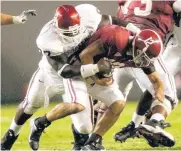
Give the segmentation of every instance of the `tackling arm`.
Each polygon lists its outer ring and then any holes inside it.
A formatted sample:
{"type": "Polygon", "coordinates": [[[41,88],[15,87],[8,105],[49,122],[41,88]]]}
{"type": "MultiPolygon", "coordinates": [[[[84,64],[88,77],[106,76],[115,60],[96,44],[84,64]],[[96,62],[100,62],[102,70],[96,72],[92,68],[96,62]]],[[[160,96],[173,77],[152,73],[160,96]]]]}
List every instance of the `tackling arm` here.
{"type": "Polygon", "coordinates": [[[58,75],[62,76],[64,78],[71,78],[76,76],[80,76],[81,75],[80,72],[80,67],[82,66],[77,65],[73,65],[75,66],[68,64],[67,65],[67,60],[68,60],[65,54],[60,54],[62,55],[48,57],[48,60],[49,62],[52,66],[58,73],[58,75]]]}
{"type": "MultiPolygon", "coordinates": [[[[81,63],[84,65],[89,64],[93,64],[94,62],[94,57],[100,55],[104,54],[104,48],[102,43],[100,39],[99,39],[95,41],[91,44],[85,49],[83,50],[79,56],[81,60],[81,63]]],[[[104,58],[100,59],[97,63],[97,66],[99,70],[99,73],[104,74],[110,73],[112,69],[112,65],[111,65],[110,61],[106,60],[104,58]]],[[[82,67],[81,70],[82,70],[86,71],[87,69],[82,67]]]]}
{"type": "Polygon", "coordinates": [[[121,26],[125,27],[125,28],[133,33],[138,34],[141,30],[133,24],[132,23],[128,23],[128,22],[124,20],[113,16],[107,15],[102,15],[102,19],[99,25],[99,27],[101,27],[105,25],[112,25],[112,24],[121,26]]]}
{"type": "Polygon", "coordinates": [[[89,63],[85,65],[73,65],[67,64],[68,60],[65,54],[60,54],[62,55],[54,56],[47,57],[49,62],[52,66],[58,73],[58,75],[62,76],[64,78],[72,78],[76,76],[82,76],[84,78],[95,75],[95,74],[99,72],[103,72],[109,70],[111,70],[111,65],[109,61],[103,60],[98,61],[98,63],[97,64],[89,63]]]}
{"type": "MultiPolygon", "coordinates": [[[[104,54],[104,50],[103,45],[100,39],[97,40],[87,47],[80,55],[80,57],[82,64],[86,64],[93,63],[94,61],[94,57],[97,56],[102,56],[100,55],[104,54]]],[[[101,73],[101,75],[105,75],[107,74],[108,75],[110,74],[112,70],[112,66],[110,62],[110,61],[105,60],[103,57],[99,57],[101,58],[97,63],[97,65],[99,69],[99,73],[101,73]]],[[[96,76],[93,76],[92,79],[96,83],[103,86],[107,86],[111,84],[112,84],[112,79],[111,77],[107,77],[107,78],[104,76],[105,77],[100,79],[96,76]]]]}
{"type": "Polygon", "coordinates": [[[81,52],[80,56],[79,54],[82,64],[87,64],[94,63],[93,57],[94,58],[96,56],[101,54],[102,52],[103,54],[103,48],[104,50],[102,43],[100,39],[98,39],[81,52]]]}

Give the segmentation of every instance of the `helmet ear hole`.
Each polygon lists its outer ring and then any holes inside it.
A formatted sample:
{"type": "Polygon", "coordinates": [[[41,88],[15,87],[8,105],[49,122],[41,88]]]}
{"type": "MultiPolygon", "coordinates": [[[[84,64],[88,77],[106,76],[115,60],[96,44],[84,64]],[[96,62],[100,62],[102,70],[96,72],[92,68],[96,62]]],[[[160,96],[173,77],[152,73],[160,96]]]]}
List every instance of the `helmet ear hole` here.
{"type": "Polygon", "coordinates": [[[80,17],[74,6],[68,5],[63,5],[61,6],[56,9],[56,12],[54,16],[54,21],[55,25],[57,28],[57,32],[62,35],[69,36],[73,36],[77,35],[80,31],[80,17]]]}

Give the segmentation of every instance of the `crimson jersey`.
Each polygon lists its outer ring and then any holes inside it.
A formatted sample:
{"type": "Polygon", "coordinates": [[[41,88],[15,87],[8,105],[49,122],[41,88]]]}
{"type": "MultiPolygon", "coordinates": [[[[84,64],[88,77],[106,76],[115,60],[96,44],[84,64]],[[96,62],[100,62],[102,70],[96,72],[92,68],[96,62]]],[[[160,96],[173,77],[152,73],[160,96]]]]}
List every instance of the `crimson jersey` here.
{"type": "MultiPolygon", "coordinates": [[[[100,58],[105,57],[109,59],[113,59],[117,61],[118,61],[118,57],[120,63],[124,63],[128,61],[129,60],[131,56],[126,55],[125,50],[129,45],[129,37],[130,35],[128,30],[122,27],[115,25],[108,25],[110,26],[105,26],[101,28],[93,34],[89,41],[89,44],[91,44],[95,41],[99,39],[101,42],[104,48],[104,50],[102,54],[97,56],[97,59],[95,56],[95,62],[99,60],[100,58]]],[[[124,65],[124,67],[126,66],[128,65],[124,65]]]]}
{"type": "Polygon", "coordinates": [[[118,0],[119,5],[120,5],[118,9],[117,16],[118,18],[123,19],[126,21],[134,24],[141,29],[151,29],[155,31],[161,35],[162,39],[164,39],[166,34],[173,30],[173,20],[172,15],[173,17],[173,12],[172,5],[174,1],[173,0],[168,1],[164,0],[160,1],[144,0],[136,0],[138,1],[132,0],[122,0],[118,0]]]}
{"type": "MultiPolygon", "coordinates": [[[[105,57],[109,59],[113,59],[118,63],[120,68],[129,67],[136,67],[134,61],[133,63],[133,58],[130,54],[130,51],[128,50],[132,49],[132,45],[133,44],[129,43],[130,32],[126,29],[123,27],[122,27],[115,25],[107,25],[109,26],[104,26],[95,32],[89,40],[88,43],[89,45],[96,41],[96,40],[100,40],[104,48],[103,52],[100,54],[94,57],[94,61],[96,62],[102,58],[105,57]]],[[[152,64],[151,64],[147,67],[142,67],[143,71],[147,74],[149,74],[155,71],[154,65],[152,64]]]]}

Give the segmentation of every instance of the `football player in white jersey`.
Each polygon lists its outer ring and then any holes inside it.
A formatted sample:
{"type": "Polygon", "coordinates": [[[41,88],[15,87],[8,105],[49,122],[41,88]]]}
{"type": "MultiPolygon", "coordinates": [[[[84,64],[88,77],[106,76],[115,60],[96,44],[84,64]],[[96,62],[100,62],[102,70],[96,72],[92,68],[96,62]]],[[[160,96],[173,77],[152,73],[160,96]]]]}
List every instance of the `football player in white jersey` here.
{"type": "Polygon", "coordinates": [[[18,24],[23,24],[28,20],[28,16],[31,15],[31,16],[35,16],[37,15],[36,10],[25,10],[27,11],[23,11],[19,16],[14,16],[7,14],[1,13],[1,25],[18,24]]]}
{"type": "MultiPolygon", "coordinates": [[[[9,129],[6,133],[1,142],[1,149],[6,150],[10,149],[18,137],[20,129],[27,120],[42,106],[48,106],[50,97],[58,93],[63,93],[65,85],[66,98],[64,103],[58,105],[46,116],[37,119],[32,122],[32,133],[36,133],[38,131],[39,135],[35,137],[31,136],[30,135],[29,142],[32,149],[37,150],[39,146],[39,139],[44,128],[50,125],[51,121],[73,114],[80,112],[82,112],[76,115],[72,115],[72,118],[74,125],[78,131],[84,134],[89,134],[92,130],[91,116],[86,116],[91,114],[91,105],[84,81],[80,78],[68,79],[67,80],[62,78],[70,78],[78,76],[82,76],[84,78],[91,76],[99,72],[108,71],[111,69],[109,62],[101,59],[97,64],[81,65],[77,56],[86,44],[86,39],[97,29],[98,25],[105,22],[105,23],[109,24],[114,21],[120,25],[120,21],[113,17],[100,15],[96,10],[99,19],[89,23],[80,21],[81,19],[77,11],[73,6],[68,5],[64,5],[57,8],[56,13],[53,20],[49,21],[42,29],[37,39],[37,45],[42,55],[38,70],[33,75],[28,88],[27,94],[23,102],[21,103],[9,129]],[[39,128],[36,127],[36,122],[41,123],[39,128]]],[[[126,24],[130,29],[131,24],[126,24]]],[[[118,96],[122,96],[121,92],[118,96]]]]}

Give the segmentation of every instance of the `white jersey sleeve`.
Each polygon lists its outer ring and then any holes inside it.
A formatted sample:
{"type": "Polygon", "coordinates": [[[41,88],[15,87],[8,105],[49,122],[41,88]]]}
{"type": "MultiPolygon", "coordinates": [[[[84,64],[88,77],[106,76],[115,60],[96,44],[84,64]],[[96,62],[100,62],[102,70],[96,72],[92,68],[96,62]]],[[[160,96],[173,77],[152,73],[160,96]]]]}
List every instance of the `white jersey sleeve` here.
{"type": "Polygon", "coordinates": [[[85,27],[92,32],[90,33],[92,34],[96,31],[98,27],[100,22],[101,22],[102,16],[100,13],[99,9],[93,5],[89,4],[82,4],[78,5],[75,7],[80,16],[81,20],[81,25],[85,27]]]}
{"type": "Polygon", "coordinates": [[[173,7],[174,11],[178,13],[179,12],[181,12],[181,0],[178,0],[173,3],[173,7]]]}
{"type": "Polygon", "coordinates": [[[59,55],[62,53],[63,53],[63,49],[62,42],[59,38],[60,38],[57,33],[52,29],[54,29],[53,20],[52,20],[48,22],[42,29],[39,35],[36,40],[36,42],[37,46],[42,53],[43,54],[50,56],[54,56],[59,55]]]}

